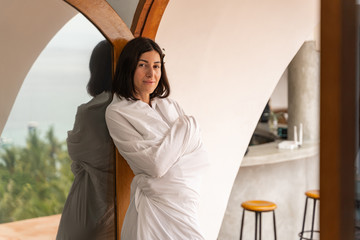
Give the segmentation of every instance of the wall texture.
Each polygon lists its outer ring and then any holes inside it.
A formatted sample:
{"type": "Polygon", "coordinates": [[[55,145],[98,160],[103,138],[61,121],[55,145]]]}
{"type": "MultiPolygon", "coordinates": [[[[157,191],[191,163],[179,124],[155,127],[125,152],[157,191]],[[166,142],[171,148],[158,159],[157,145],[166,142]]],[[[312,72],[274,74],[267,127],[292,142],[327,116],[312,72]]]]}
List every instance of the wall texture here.
{"type": "Polygon", "coordinates": [[[320,130],[319,126],[320,120],[320,52],[316,50],[315,43],[314,41],[307,41],[302,46],[289,65],[288,78],[288,91],[289,95],[288,102],[289,109],[288,114],[289,114],[288,123],[288,139],[294,139],[294,133],[293,129],[296,125],[298,130],[301,123],[303,126],[303,140],[319,140],[320,130]]]}

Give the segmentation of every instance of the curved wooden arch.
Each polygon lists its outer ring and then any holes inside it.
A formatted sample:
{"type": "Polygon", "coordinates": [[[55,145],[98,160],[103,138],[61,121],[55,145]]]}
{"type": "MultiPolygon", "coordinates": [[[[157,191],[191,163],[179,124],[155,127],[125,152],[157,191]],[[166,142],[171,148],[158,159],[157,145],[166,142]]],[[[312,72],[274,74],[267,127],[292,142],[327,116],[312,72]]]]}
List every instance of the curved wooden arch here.
{"type": "Polygon", "coordinates": [[[140,0],[137,7],[131,27],[131,31],[135,37],[141,36],[150,38],[155,39],[158,27],[160,23],[161,19],[169,0],[140,0]]]}
{"type": "MultiPolygon", "coordinates": [[[[63,0],[76,9],[88,19],[104,36],[113,46],[113,70],[115,70],[117,59],[126,43],[133,38],[141,36],[155,39],[156,34],[163,14],[169,1],[170,0],[140,0],[132,22],[132,31],[128,28],[121,18],[109,4],[106,0],[63,0]]],[[[116,168],[115,180],[116,196],[116,225],[117,239],[120,239],[122,226],[126,212],[130,202],[130,188],[131,182],[134,176],[129,166],[123,157],[117,151],[115,164],[116,168]]]]}

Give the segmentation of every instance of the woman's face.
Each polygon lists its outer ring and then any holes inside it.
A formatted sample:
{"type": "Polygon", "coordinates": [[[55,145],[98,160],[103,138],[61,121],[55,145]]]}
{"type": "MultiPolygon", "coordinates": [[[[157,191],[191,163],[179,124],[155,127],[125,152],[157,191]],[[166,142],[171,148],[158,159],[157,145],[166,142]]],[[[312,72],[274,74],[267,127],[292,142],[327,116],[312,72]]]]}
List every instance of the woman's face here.
{"type": "Polygon", "coordinates": [[[159,82],[161,75],[161,61],[159,53],[154,50],[146,52],[141,55],[137,64],[134,75],[134,80],[133,78],[135,88],[136,96],[139,100],[149,103],[150,99],[150,95],[156,88],[159,82]]]}

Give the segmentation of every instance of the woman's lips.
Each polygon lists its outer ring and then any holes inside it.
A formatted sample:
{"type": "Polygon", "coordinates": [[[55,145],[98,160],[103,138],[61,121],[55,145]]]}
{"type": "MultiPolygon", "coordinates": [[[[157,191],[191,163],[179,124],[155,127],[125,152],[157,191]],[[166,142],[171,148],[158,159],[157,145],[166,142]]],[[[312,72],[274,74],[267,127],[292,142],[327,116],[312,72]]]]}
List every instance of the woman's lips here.
{"type": "Polygon", "coordinates": [[[154,84],[156,82],[154,81],[142,81],[146,84],[154,84]]]}

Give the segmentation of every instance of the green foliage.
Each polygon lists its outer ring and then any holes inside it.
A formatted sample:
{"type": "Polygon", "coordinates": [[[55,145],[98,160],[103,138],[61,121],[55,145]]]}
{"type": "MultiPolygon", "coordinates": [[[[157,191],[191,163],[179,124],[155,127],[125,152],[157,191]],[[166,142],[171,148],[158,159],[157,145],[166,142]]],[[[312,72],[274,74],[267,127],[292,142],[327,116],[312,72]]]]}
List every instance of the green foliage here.
{"type": "Polygon", "coordinates": [[[54,135],[54,129],[50,127],[43,140],[36,129],[30,129],[26,141],[26,146],[8,146],[0,149],[0,223],[8,222],[37,217],[61,213],[69,190],[73,181],[73,175],[71,171],[71,161],[68,155],[65,142],[59,142],[54,135]]]}

